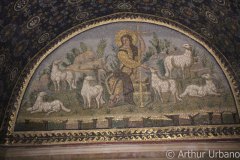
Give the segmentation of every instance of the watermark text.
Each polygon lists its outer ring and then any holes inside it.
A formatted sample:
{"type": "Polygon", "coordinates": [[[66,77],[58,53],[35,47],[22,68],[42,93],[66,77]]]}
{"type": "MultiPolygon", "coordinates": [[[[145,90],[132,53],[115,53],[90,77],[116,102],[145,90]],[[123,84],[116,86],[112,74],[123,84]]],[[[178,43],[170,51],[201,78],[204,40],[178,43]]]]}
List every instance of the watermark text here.
{"type": "Polygon", "coordinates": [[[206,158],[211,159],[240,159],[240,151],[229,151],[213,150],[203,151],[185,150],[181,150],[177,151],[167,150],[166,153],[166,158],[169,159],[202,159],[206,158]]]}

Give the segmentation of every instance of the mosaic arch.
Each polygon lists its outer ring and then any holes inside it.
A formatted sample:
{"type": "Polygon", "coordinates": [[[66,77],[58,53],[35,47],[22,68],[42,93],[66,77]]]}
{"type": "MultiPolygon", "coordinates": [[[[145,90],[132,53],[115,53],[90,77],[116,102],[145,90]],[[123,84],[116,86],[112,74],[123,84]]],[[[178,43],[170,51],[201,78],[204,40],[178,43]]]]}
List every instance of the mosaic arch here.
{"type": "Polygon", "coordinates": [[[152,20],[139,18],[124,18],[105,20],[70,31],[68,35],[60,37],[37,61],[25,79],[22,89],[15,104],[16,110],[13,114],[9,127],[9,135],[6,140],[8,144],[20,145],[27,144],[91,143],[104,142],[162,141],[171,140],[234,138],[239,138],[239,108],[238,99],[230,74],[218,55],[205,43],[192,33],[172,24],[159,20],[152,20]]]}

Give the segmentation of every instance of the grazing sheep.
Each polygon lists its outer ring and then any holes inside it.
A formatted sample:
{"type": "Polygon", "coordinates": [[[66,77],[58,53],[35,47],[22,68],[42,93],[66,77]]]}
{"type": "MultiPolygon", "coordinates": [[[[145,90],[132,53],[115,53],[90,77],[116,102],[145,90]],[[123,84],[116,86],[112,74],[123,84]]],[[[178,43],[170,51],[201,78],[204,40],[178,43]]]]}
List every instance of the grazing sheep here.
{"type": "Polygon", "coordinates": [[[70,90],[72,90],[72,88],[76,88],[75,79],[75,78],[74,74],[70,71],[62,71],[60,70],[58,64],[62,61],[58,60],[54,60],[56,61],[53,61],[51,72],[51,80],[52,80],[54,85],[55,91],[58,90],[59,92],[60,88],[60,81],[67,81],[68,85],[69,83],[70,90]]]}
{"type": "Polygon", "coordinates": [[[66,112],[70,112],[71,110],[65,107],[61,101],[57,100],[55,100],[51,102],[44,102],[43,99],[44,96],[48,94],[45,92],[41,92],[39,93],[34,105],[32,106],[34,107],[27,108],[27,111],[30,111],[31,115],[33,113],[43,112],[47,112],[47,116],[48,115],[51,113],[55,112],[59,112],[61,109],[66,112]]]}
{"type": "Polygon", "coordinates": [[[96,80],[91,76],[86,76],[83,82],[83,86],[81,92],[82,98],[83,96],[84,104],[84,109],[86,105],[87,107],[87,102],[88,104],[89,109],[91,106],[91,99],[94,98],[96,99],[98,109],[101,106],[99,105],[105,103],[105,102],[102,97],[103,91],[103,87],[100,85],[91,85],[90,81],[96,80]]]}
{"type": "Polygon", "coordinates": [[[217,93],[217,90],[215,85],[212,80],[210,75],[208,74],[202,74],[204,75],[200,76],[206,80],[206,84],[201,86],[195,85],[191,85],[187,86],[185,90],[180,96],[181,97],[183,97],[187,95],[195,97],[203,97],[207,95],[212,95],[219,96],[220,94],[221,93],[217,93]]]}
{"type": "Polygon", "coordinates": [[[171,78],[172,71],[174,67],[179,68],[181,68],[183,74],[183,78],[185,78],[185,68],[189,67],[193,64],[192,49],[191,45],[187,44],[184,44],[183,46],[185,49],[185,51],[183,55],[171,55],[166,57],[164,61],[164,66],[166,71],[165,76],[168,77],[170,76],[171,78]]]}
{"type": "Polygon", "coordinates": [[[181,98],[179,98],[178,94],[177,85],[175,81],[176,80],[171,79],[167,79],[165,80],[160,78],[157,73],[157,70],[153,68],[149,67],[151,74],[151,84],[155,94],[158,95],[159,95],[161,102],[163,102],[162,93],[171,92],[172,95],[174,99],[174,102],[176,102],[176,99],[181,100],[181,98]]]}

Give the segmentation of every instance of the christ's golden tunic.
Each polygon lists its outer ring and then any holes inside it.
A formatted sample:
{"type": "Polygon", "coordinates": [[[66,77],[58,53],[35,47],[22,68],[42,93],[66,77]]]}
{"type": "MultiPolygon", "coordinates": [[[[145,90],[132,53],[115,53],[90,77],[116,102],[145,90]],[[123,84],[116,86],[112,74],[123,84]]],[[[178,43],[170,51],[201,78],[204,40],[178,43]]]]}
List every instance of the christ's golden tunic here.
{"type": "Polygon", "coordinates": [[[130,75],[131,74],[133,73],[133,69],[134,69],[140,66],[141,65],[138,61],[138,57],[136,56],[134,59],[131,49],[127,49],[121,50],[120,48],[120,51],[118,53],[118,58],[122,64],[121,67],[122,69],[121,70],[126,73],[130,75]]]}

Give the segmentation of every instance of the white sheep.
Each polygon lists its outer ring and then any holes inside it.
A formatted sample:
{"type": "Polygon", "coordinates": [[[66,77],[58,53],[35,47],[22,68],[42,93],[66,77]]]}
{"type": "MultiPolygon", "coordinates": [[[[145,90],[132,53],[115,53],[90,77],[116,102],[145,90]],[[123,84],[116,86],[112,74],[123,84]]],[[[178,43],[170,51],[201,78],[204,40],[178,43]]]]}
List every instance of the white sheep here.
{"type": "Polygon", "coordinates": [[[62,61],[58,60],[54,60],[56,61],[53,61],[51,72],[51,76],[50,77],[53,82],[55,90],[56,92],[56,90],[60,90],[60,81],[67,81],[68,85],[69,83],[70,90],[72,90],[72,88],[76,88],[75,79],[75,78],[74,74],[70,71],[64,71],[60,70],[58,64],[62,61]]]}
{"type": "Polygon", "coordinates": [[[187,86],[185,90],[180,96],[181,97],[185,97],[187,95],[195,97],[203,97],[207,95],[213,95],[218,96],[221,94],[219,93],[218,93],[215,85],[212,80],[210,75],[208,74],[202,74],[204,75],[200,76],[206,80],[206,84],[204,85],[199,86],[197,85],[191,85],[187,86]]]}
{"type": "Polygon", "coordinates": [[[185,44],[182,46],[186,49],[185,50],[184,54],[180,55],[171,55],[166,57],[164,61],[164,66],[166,71],[165,76],[167,77],[172,76],[172,71],[174,67],[179,68],[181,68],[183,75],[183,79],[185,76],[185,68],[189,67],[193,64],[192,49],[191,45],[187,44],[185,44]]]}
{"type": "Polygon", "coordinates": [[[81,94],[83,98],[84,102],[84,107],[88,105],[89,109],[91,106],[91,99],[94,98],[96,99],[98,109],[100,106],[100,104],[104,104],[105,102],[102,97],[103,91],[103,87],[100,85],[96,85],[92,86],[90,82],[96,80],[91,76],[87,76],[84,78],[83,85],[81,90],[81,94]]]}
{"type": "Polygon", "coordinates": [[[170,92],[172,95],[174,99],[174,102],[176,102],[176,99],[181,100],[181,99],[178,95],[177,85],[175,81],[176,80],[170,79],[165,79],[165,80],[160,78],[157,73],[157,70],[153,68],[149,67],[151,74],[151,84],[155,94],[158,95],[159,95],[161,102],[163,102],[162,93],[170,92]]]}
{"type": "Polygon", "coordinates": [[[34,107],[31,107],[27,108],[27,111],[30,111],[31,115],[33,113],[43,112],[47,112],[47,116],[48,115],[51,113],[55,112],[59,112],[61,109],[66,112],[70,112],[71,110],[65,107],[61,101],[57,100],[55,100],[51,102],[44,102],[43,99],[44,96],[48,94],[45,92],[40,92],[38,95],[36,100],[33,106],[34,107]]]}

